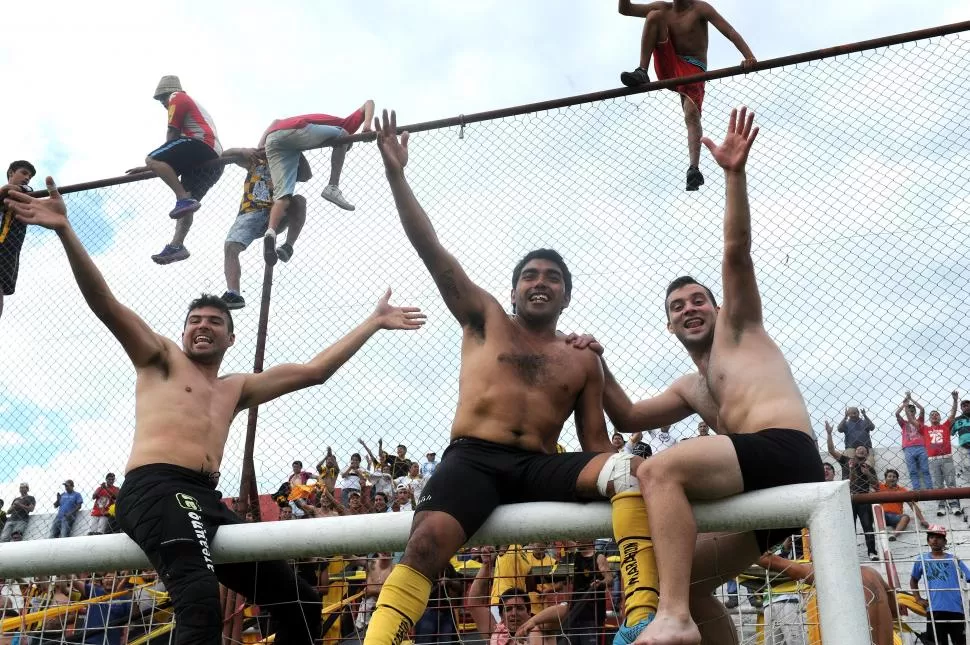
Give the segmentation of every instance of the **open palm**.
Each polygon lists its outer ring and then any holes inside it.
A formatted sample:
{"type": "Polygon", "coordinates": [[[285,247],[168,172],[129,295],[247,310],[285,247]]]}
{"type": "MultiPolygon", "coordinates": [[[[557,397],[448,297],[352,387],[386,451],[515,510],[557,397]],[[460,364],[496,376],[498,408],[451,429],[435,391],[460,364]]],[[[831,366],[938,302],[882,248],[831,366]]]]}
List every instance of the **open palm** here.
{"type": "Polygon", "coordinates": [[[426,321],[426,316],[418,307],[398,307],[388,304],[393,291],[389,287],[379,301],[377,307],[372,315],[382,329],[407,330],[416,330],[423,326],[426,321]]]}
{"type": "Polygon", "coordinates": [[[51,177],[47,177],[46,182],[50,197],[46,198],[37,198],[25,193],[17,191],[10,191],[4,201],[5,205],[14,212],[17,219],[25,223],[37,225],[54,230],[60,229],[67,226],[67,208],[51,177]]]}
{"type": "Polygon", "coordinates": [[[721,144],[717,145],[708,137],[703,137],[702,142],[708,148],[716,162],[726,171],[737,172],[744,169],[750,149],[759,131],[759,127],[753,127],[754,112],[747,113],[747,107],[742,107],[740,111],[733,109],[730,116],[727,135],[721,144]]]}
{"type": "Polygon", "coordinates": [[[382,156],[387,172],[401,172],[408,163],[408,142],[409,134],[404,131],[399,140],[397,135],[396,114],[393,110],[389,114],[385,108],[380,123],[376,117],[374,122],[377,133],[377,144],[382,156]]]}

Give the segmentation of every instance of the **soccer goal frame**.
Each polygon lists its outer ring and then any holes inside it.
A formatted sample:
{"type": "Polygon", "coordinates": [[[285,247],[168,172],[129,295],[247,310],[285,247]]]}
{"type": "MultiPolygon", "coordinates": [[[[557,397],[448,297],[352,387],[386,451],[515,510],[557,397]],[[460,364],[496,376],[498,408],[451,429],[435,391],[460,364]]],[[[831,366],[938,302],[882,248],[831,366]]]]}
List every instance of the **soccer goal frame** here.
{"type": "MultiPolygon", "coordinates": [[[[848,485],[846,481],[785,486],[692,505],[700,532],[748,530],[807,526],[810,530],[821,631],[824,642],[843,645],[869,645],[870,637],[857,556],[848,485]]],[[[212,557],[216,563],[315,557],[332,554],[403,550],[408,535],[413,514],[408,512],[222,526],[212,545],[212,557]]],[[[50,539],[0,544],[0,579],[33,576],[151,568],[143,552],[124,534],[59,539],[55,545],[50,539]]],[[[610,505],[603,503],[575,504],[542,502],[498,507],[468,544],[500,544],[567,539],[589,539],[612,535],[610,505]]]]}

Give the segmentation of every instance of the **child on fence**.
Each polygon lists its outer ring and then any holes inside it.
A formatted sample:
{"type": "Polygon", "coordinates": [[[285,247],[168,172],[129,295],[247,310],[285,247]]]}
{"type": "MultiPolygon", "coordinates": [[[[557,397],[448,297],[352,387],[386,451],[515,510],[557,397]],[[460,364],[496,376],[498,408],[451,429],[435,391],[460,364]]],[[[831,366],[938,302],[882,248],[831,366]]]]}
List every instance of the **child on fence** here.
{"type": "Polygon", "coordinates": [[[127,170],[128,174],[152,170],[175,193],[176,203],[169,216],[177,221],[175,232],[171,242],[152,258],[155,263],[163,265],[187,259],[190,255],[183,242],[192,225],[194,212],[201,207],[201,200],[222,175],[224,165],[207,165],[218,158],[222,152],[214,122],[206,110],[183,90],[177,76],[162,76],[153,96],[168,112],[166,143],[148,154],[145,165],[127,170]]]}
{"type": "MultiPolygon", "coordinates": [[[[354,133],[363,126],[365,132],[370,131],[374,110],[374,101],[368,100],[357,110],[345,119],[324,114],[309,114],[274,120],[263,134],[258,147],[264,148],[274,188],[274,201],[270,211],[268,227],[264,236],[264,258],[268,264],[275,264],[279,257],[276,246],[276,235],[288,213],[292,199],[302,151],[321,147],[331,140],[354,133]]],[[[338,186],[345,155],[350,146],[339,145],[332,148],[330,180],[320,196],[346,210],[354,210],[354,206],[345,200],[338,186]]]]}
{"type": "MultiPolygon", "coordinates": [[[[231,148],[222,153],[224,158],[232,158],[234,163],[247,171],[243,189],[243,194],[238,214],[226,237],[224,248],[225,257],[224,266],[227,288],[221,298],[232,311],[245,307],[246,302],[241,293],[241,267],[239,256],[253,241],[262,237],[267,230],[270,211],[273,204],[273,186],[265,151],[251,148],[231,148]]],[[[276,249],[277,258],[287,263],[293,255],[294,246],[304,226],[306,215],[306,201],[301,195],[292,195],[293,204],[280,224],[280,231],[287,230],[286,242],[276,249]]],[[[308,162],[301,153],[298,161],[297,182],[307,182],[312,176],[308,162]]]]}
{"type": "Polygon", "coordinates": [[[27,225],[16,219],[11,210],[2,206],[2,201],[10,191],[30,191],[28,183],[37,172],[29,161],[19,160],[11,163],[7,172],[5,185],[0,188],[0,316],[2,316],[4,296],[12,295],[15,291],[19,268],[20,253],[26,234],[27,225]]]}
{"type": "Polygon", "coordinates": [[[954,645],[965,645],[965,622],[962,595],[960,589],[960,576],[965,580],[970,579],[970,571],[964,563],[953,555],[945,551],[947,543],[947,529],[937,524],[930,526],[927,532],[927,540],[931,553],[921,553],[914,563],[910,583],[915,600],[928,609],[929,626],[926,635],[930,638],[924,642],[945,645],[948,641],[954,645]],[[923,599],[919,590],[919,582],[925,572],[926,576],[926,587],[928,594],[928,601],[923,599]]]}

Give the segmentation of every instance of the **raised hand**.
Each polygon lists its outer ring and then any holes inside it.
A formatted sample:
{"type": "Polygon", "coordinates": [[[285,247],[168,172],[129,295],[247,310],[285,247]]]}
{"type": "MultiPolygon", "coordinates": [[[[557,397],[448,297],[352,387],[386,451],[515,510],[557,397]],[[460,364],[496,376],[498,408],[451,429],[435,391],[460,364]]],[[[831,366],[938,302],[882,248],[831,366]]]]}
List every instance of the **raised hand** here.
{"type": "Polygon", "coordinates": [[[36,198],[19,191],[10,191],[4,200],[4,204],[13,211],[17,219],[27,224],[38,225],[53,230],[60,230],[68,227],[67,208],[52,178],[47,176],[46,183],[50,198],[36,198]]]}
{"type": "Polygon", "coordinates": [[[426,321],[426,317],[418,307],[396,307],[389,304],[392,292],[389,287],[379,301],[377,306],[371,317],[375,320],[382,329],[415,330],[423,326],[426,321]]]}
{"type": "Polygon", "coordinates": [[[374,124],[377,135],[377,144],[383,159],[386,172],[391,173],[402,173],[408,162],[408,146],[409,133],[403,132],[398,140],[396,121],[396,113],[392,110],[390,116],[385,108],[380,122],[375,117],[374,124]]]}
{"type": "Polygon", "coordinates": [[[825,428],[827,435],[831,435],[833,431],[833,427],[829,420],[825,420],[825,428]]]}
{"type": "Polygon", "coordinates": [[[746,107],[742,107],[739,114],[738,109],[733,109],[730,116],[728,131],[724,140],[720,145],[716,145],[710,138],[704,137],[701,141],[708,148],[716,162],[727,172],[739,172],[743,171],[752,145],[759,131],[759,127],[752,127],[754,118],[754,112],[748,113],[746,107]]]}

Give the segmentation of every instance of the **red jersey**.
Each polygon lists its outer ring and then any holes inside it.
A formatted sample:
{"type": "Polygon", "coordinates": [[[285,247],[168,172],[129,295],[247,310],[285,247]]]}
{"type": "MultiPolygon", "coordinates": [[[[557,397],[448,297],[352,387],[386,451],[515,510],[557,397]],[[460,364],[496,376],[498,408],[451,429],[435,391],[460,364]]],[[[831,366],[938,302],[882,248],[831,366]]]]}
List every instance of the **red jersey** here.
{"type": "Polygon", "coordinates": [[[923,431],[925,438],[925,446],[929,457],[942,456],[951,454],[951,421],[947,420],[938,425],[933,425],[923,424],[923,431]]]}
{"type": "Polygon", "coordinates": [[[907,421],[899,421],[902,432],[902,447],[905,448],[919,446],[926,446],[924,439],[925,435],[924,431],[925,425],[913,424],[907,421]]]}
{"type": "Polygon", "coordinates": [[[168,126],[178,130],[182,136],[202,141],[217,153],[221,155],[223,150],[219,141],[214,122],[206,110],[182,90],[171,94],[169,98],[168,117],[168,126]]]}
{"type": "Polygon", "coordinates": [[[354,134],[363,125],[364,117],[364,109],[359,109],[346,117],[340,117],[324,114],[307,114],[274,120],[261,137],[259,147],[263,147],[266,138],[269,134],[280,130],[299,129],[311,124],[332,126],[342,128],[349,134],[354,134]]]}

